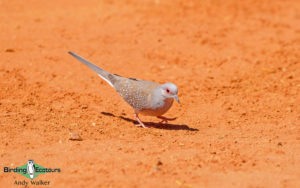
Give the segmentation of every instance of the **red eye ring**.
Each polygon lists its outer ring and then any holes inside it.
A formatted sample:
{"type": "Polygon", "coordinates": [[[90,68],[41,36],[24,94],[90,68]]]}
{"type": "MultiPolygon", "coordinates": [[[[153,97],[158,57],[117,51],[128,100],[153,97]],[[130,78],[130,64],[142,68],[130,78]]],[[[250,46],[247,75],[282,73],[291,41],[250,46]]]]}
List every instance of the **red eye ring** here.
{"type": "Polygon", "coordinates": [[[170,93],[170,91],[167,87],[166,89],[166,92],[169,93],[170,93]]]}

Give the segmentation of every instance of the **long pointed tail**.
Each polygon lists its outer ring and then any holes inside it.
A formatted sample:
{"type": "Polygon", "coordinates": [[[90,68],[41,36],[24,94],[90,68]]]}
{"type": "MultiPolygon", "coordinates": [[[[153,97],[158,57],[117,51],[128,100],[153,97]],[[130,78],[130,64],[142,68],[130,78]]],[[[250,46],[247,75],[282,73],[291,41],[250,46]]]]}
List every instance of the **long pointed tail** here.
{"type": "Polygon", "coordinates": [[[84,64],[94,71],[104,80],[110,85],[113,87],[114,87],[112,83],[109,79],[108,75],[110,75],[110,73],[102,69],[97,66],[86,60],[80,56],[70,51],[71,52],[67,52],[71,55],[84,64]]]}

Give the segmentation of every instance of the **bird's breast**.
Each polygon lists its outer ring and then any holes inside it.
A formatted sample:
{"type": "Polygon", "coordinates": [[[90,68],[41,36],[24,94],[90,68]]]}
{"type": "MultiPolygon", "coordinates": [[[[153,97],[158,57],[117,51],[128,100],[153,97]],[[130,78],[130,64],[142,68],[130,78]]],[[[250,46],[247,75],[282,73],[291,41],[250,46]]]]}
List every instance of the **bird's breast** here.
{"type": "Polygon", "coordinates": [[[174,99],[173,98],[169,98],[162,101],[161,102],[156,104],[154,108],[144,109],[139,111],[142,115],[153,116],[160,116],[167,112],[169,110],[173,103],[174,99]]]}

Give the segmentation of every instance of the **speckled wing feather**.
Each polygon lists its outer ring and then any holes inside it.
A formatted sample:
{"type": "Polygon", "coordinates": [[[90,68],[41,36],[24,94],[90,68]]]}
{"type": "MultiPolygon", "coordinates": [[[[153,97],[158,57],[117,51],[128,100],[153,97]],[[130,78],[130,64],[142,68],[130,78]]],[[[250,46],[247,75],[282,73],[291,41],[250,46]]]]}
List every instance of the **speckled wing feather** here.
{"type": "Polygon", "coordinates": [[[140,111],[145,109],[149,109],[151,106],[151,97],[154,90],[156,88],[160,86],[158,83],[149,81],[140,80],[132,78],[127,78],[111,74],[111,75],[108,76],[109,80],[112,82],[115,88],[120,95],[127,103],[133,107],[135,111],[140,111]]]}

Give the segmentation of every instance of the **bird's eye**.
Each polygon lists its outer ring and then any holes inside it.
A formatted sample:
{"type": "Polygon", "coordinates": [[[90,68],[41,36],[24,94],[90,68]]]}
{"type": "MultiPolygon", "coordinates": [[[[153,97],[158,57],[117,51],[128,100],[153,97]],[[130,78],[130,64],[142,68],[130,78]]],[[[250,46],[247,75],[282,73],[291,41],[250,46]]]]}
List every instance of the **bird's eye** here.
{"type": "Polygon", "coordinates": [[[170,93],[170,91],[167,87],[166,89],[166,92],[169,93],[170,93]]]}

